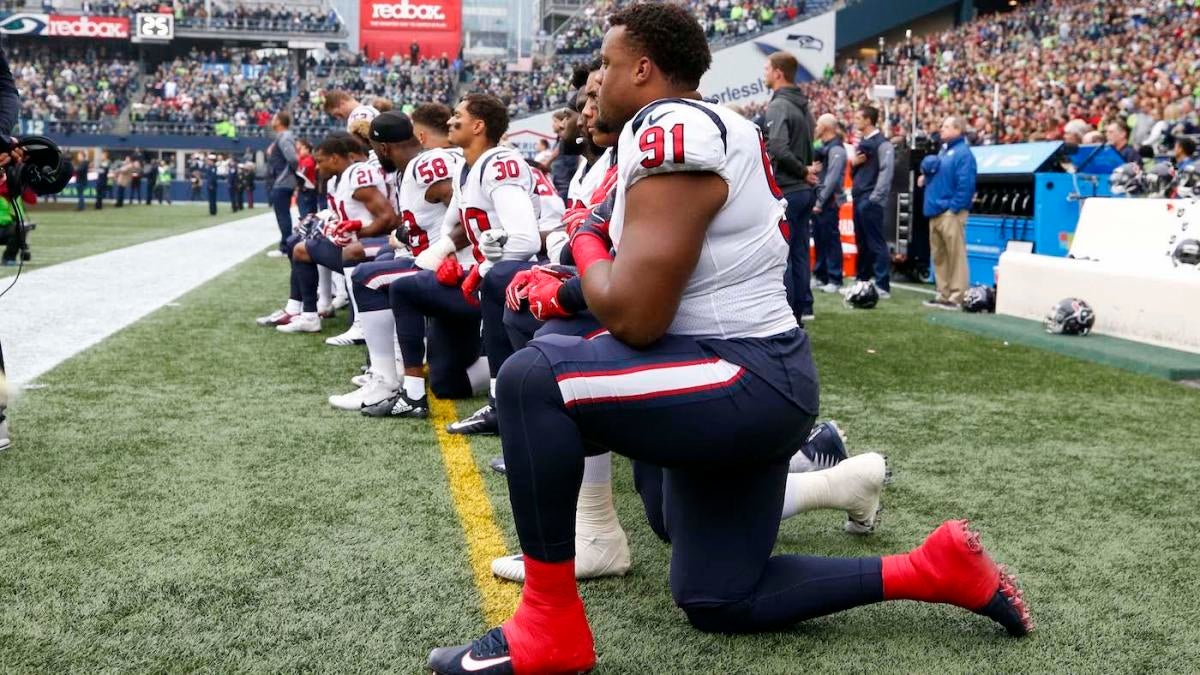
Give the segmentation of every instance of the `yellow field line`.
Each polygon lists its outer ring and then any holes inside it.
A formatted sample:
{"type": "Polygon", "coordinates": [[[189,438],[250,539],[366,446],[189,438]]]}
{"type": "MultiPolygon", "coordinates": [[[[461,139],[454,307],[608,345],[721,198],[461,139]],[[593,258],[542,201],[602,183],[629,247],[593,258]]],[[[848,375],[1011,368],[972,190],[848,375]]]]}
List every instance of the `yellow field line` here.
{"type": "Polygon", "coordinates": [[[446,433],[445,426],[459,419],[453,402],[436,399],[431,393],[429,397],[433,423],[442,454],[454,506],[464,531],[474,580],[481,597],[483,613],[489,628],[498,625],[511,616],[517,607],[519,585],[500,580],[491,573],[491,561],[508,553],[501,533],[496,523],[491,505],[466,436],[446,433]]]}

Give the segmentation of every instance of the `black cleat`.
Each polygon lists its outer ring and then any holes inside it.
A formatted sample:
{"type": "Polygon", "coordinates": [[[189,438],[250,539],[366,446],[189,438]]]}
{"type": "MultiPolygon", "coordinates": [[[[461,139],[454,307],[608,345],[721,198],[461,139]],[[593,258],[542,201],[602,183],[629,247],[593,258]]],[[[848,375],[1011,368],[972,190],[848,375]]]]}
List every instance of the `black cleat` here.
{"type": "Polygon", "coordinates": [[[503,455],[491,459],[489,463],[490,468],[495,472],[502,475],[506,475],[506,464],[503,455]]]}
{"type": "Polygon", "coordinates": [[[432,672],[442,675],[510,675],[514,673],[507,642],[501,629],[497,627],[489,631],[481,638],[468,645],[438,648],[431,651],[426,665],[432,672]]]}
{"type": "Polygon", "coordinates": [[[499,429],[498,417],[493,405],[489,403],[467,418],[447,425],[447,431],[452,434],[471,435],[498,435],[499,429]]]}
{"type": "Polygon", "coordinates": [[[364,416],[377,417],[397,417],[421,419],[427,418],[429,413],[428,396],[423,396],[418,399],[411,399],[401,390],[395,396],[373,404],[363,406],[360,411],[364,416]]]}

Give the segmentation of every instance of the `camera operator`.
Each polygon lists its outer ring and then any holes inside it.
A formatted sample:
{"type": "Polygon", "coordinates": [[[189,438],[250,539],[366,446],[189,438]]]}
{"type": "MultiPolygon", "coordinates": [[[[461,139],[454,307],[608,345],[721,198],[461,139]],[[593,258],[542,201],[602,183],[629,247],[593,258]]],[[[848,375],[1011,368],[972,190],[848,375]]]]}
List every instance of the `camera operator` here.
{"type": "MultiPolygon", "coordinates": [[[[19,147],[15,147],[11,139],[7,137],[7,131],[13,129],[16,123],[19,109],[19,97],[14,78],[5,51],[0,47],[0,133],[5,134],[0,143],[3,147],[0,151],[0,168],[23,160],[23,152],[19,147]]],[[[5,412],[7,404],[7,381],[4,374],[3,351],[0,345],[0,451],[8,448],[11,444],[5,412]]],[[[16,236],[23,236],[19,232],[16,236]]]]}

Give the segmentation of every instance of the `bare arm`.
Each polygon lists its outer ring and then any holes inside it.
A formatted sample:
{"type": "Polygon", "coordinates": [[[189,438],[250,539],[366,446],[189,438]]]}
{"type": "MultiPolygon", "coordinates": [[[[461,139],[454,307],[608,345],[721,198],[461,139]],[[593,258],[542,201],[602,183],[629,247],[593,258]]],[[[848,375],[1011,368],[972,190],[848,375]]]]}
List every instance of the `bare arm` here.
{"type": "Polygon", "coordinates": [[[715,173],[670,173],[643,178],[628,191],[619,255],[614,260],[594,263],[583,276],[583,287],[588,306],[612,335],[635,348],[647,347],[663,336],[673,320],[687,282],[696,267],[708,225],[727,200],[729,186],[715,173]]]}
{"type": "Polygon", "coordinates": [[[373,218],[372,222],[364,225],[360,232],[360,236],[365,237],[379,236],[396,229],[399,220],[392,205],[383,192],[374,187],[365,187],[357,189],[353,194],[353,198],[363,204],[371,214],[373,218]]]}

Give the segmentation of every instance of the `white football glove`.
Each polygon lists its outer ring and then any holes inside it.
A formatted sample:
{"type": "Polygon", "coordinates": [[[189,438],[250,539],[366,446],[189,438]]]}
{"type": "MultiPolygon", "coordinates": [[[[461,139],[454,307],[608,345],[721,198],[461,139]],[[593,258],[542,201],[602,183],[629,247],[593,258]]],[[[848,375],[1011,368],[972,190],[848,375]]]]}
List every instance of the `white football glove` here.
{"type": "Polygon", "coordinates": [[[444,236],[436,242],[432,244],[419,254],[415,259],[416,266],[424,270],[435,271],[439,268],[442,262],[446,257],[455,253],[456,249],[453,242],[449,237],[444,236]]]}
{"type": "Polygon", "coordinates": [[[500,261],[503,256],[503,247],[507,240],[508,236],[504,229],[494,228],[481,232],[478,245],[480,251],[487,260],[493,263],[500,261]]]}

